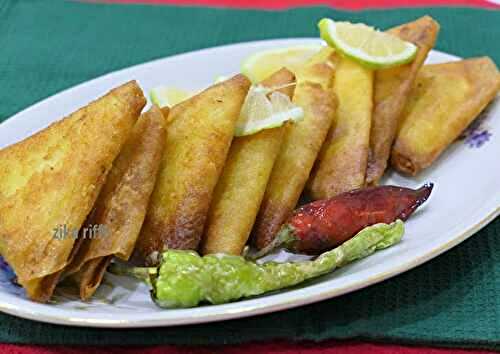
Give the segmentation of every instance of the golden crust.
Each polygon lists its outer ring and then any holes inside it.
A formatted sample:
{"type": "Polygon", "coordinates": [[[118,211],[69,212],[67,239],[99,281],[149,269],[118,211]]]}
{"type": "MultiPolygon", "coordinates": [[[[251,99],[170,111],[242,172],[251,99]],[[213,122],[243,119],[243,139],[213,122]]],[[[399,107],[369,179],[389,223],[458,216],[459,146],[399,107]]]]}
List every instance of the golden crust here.
{"type": "Polygon", "coordinates": [[[242,75],[237,75],[231,79],[211,87],[197,95],[173,107],[168,117],[167,135],[163,158],[157,183],[154,190],[144,224],[133,257],[134,263],[151,265],[156,261],[150,257],[165,248],[197,249],[214,189],[224,164],[233,136],[235,123],[251,82],[242,75]]]}
{"type": "Polygon", "coordinates": [[[349,59],[336,56],[336,69],[333,89],[338,101],[338,105],[334,117],[332,126],[326,138],[319,154],[308,184],[308,189],[313,199],[327,199],[344,192],[363,186],[365,177],[368,154],[370,130],[371,126],[373,102],[372,98],[373,92],[373,72],[349,59]]]}
{"type": "Polygon", "coordinates": [[[162,113],[159,108],[153,106],[150,111],[143,114],[136,123],[129,138],[116,159],[96,202],[92,213],[83,226],[89,230],[95,225],[101,228],[94,230],[98,233],[91,238],[83,239],[82,245],[73,260],[65,269],[65,276],[78,272],[73,277],[79,286],[82,299],[86,299],[92,295],[97,288],[105,270],[104,259],[114,255],[126,261],[132,252],[143,223],[151,194],[155,184],[164,147],[166,130],[166,122],[162,113]]]}
{"type": "Polygon", "coordinates": [[[329,60],[332,54],[332,49],[325,48],[308,62],[297,74],[298,83],[294,92],[293,102],[304,109],[304,119],[286,127],[282,144],[271,174],[252,232],[252,243],[259,249],[267,245],[274,237],[295,207],[307,181],[314,163],[332,123],[336,105],[336,100],[331,87],[333,83],[334,73],[333,63],[329,60]]]}
{"type": "Polygon", "coordinates": [[[50,296],[60,271],[65,267],[71,255],[76,239],[70,235],[55,238],[55,229],[65,224],[70,230],[78,230],[91,210],[113,161],[121,149],[146,101],[136,82],[130,82],[111,91],[104,96],[31,137],[0,151],[0,189],[2,196],[0,203],[0,252],[15,271],[20,284],[25,287],[29,298],[39,301],[46,301],[50,296]]]}
{"type": "Polygon", "coordinates": [[[376,185],[386,169],[390,153],[402,112],[407,101],[416,76],[426,58],[428,53],[434,46],[439,30],[439,24],[427,15],[417,20],[394,28],[387,31],[405,40],[411,42],[419,47],[416,57],[411,63],[394,68],[377,71],[375,75],[374,92],[374,109],[370,140],[370,146],[366,179],[366,185],[376,185]]]}
{"type": "Polygon", "coordinates": [[[213,202],[211,204],[202,246],[202,254],[222,253],[240,255],[247,241],[260,205],[275,157],[279,151],[279,147],[284,131],[280,128],[264,130],[249,136],[235,138],[233,143],[222,175],[215,190],[213,202]]]}
{"type": "Polygon", "coordinates": [[[391,162],[392,166],[403,173],[414,175],[432,164],[447,147],[458,138],[462,132],[479,114],[496,95],[500,87],[500,75],[494,63],[487,57],[483,57],[442,64],[426,65],[422,68],[417,78],[416,83],[402,117],[402,122],[392,151],[391,162]]]}
{"type": "MultiPolygon", "coordinates": [[[[258,211],[276,157],[279,152],[284,132],[284,127],[264,130],[252,135],[235,138],[231,146],[227,161],[220,179],[216,187],[213,200],[210,207],[205,230],[202,248],[202,254],[221,253],[240,255],[248,239],[258,211]]],[[[294,74],[283,68],[261,83],[266,87],[277,87],[295,82],[294,74]]],[[[288,86],[280,91],[291,97],[294,90],[293,86],[288,86]]]]}
{"type": "Polygon", "coordinates": [[[71,275],[70,280],[78,286],[80,298],[85,301],[91,298],[99,286],[101,282],[105,272],[113,257],[111,256],[105,256],[92,259],[84,264],[79,271],[71,275]]]}

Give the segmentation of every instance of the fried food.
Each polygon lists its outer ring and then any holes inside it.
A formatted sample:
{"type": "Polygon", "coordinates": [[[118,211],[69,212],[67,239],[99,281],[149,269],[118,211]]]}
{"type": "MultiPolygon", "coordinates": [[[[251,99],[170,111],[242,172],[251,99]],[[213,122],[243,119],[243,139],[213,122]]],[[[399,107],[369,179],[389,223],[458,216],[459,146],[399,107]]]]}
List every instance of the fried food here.
{"type": "Polygon", "coordinates": [[[18,283],[24,287],[29,298],[41,302],[49,299],[64,267],[71,261],[71,256],[76,252],[78,244],[75,240],[79,229],[90,212],[115,158],[119,153],[146,102],[138,83],[132,81],[113,90],[104,96],[38,133],[0,151],[0,252],[16,273],[18,283]]]}
{"type": "Polygon", "coordinates": [[[238,75],[198,94],[178,104],[171,109],[168,119],[166,143],[157,183],[154,190],[143,227],[133,257],[135,263],[153,265],[158,261],[155,256],[165,248],[184,249],[197,249],[201,238],[206,217],[214,189],[223,167],[233,136],[236,121],[250,84],[249,80],[242,75],[238,75]]]}
{"type": "MultiPolygon", "coordinates": [[[[156,180],[164,147],[166,130],[166,122],[162,113],[158,107],[153,106],[150,110],[142,115],[135,125],[130,136],[116,160],[98,197],[91,214],[83,226],[87,230],[91,230],[95,233],[84,239],[72,262],[65,270],[65,275],[70,275],[78,286],[81,299],[85,300],[91,297],[100,284],[105,271],[113,255],[123,260],[128,260],[133,250],[144,220],[147,208],[156,180]]],[[[168,107],[163,110],[168,114],[168,107]]]]}
{"type": "Polygon", "coordinates": [[[308,184],[308,189],[313,199],[326,199],[350,190],[362,187],[364,183],[368,154],[373,105],[373,85],[374,75],[372,71],[347,58],[336,55],[335,60],[335,75],[333,90],[338,100],[338,104],[333,123],[319,154],[308,184]]]}
{"type": "Polygon", "coordinates": [[[417,20],[394,28],[387,31],[402,39],[413,43],[418,46],[418,51],[414,60],[409,64],[389,69],[377,71],[375,75],[374,100],[374,109],[370,140],[370,146],[366,179],[366,185],[376,185],[385,171],[402,112],[407,101],[416,76],[426,58],[428,53],[434,46],[439,30],[439,24],[427,15],[417,20]]]}
{"type": "Polygon", "coordinates": [[[402,117],[402,122],[392,151],[391,164],[398,170],[407,174],[415,175],[432,164],[447,147],[458,138],[462,132],[478,115],[495,96],[500,88],[500,75],[497,68],[490,58],[483,57],[442,64],[426,65],[419,72],[416,83],[402,117]]]}
{"type": "Polygon", "coordinates": [[[287,126],[279,154],[273,167],[252,233],[252,243],[259,249],[265,247],[274,237],[295,207],[307,181],[311,170],[332,123],[336,105],[336,101],[331,88],[333,83],[334,69],[330,59],[334,52],[328,46],[311,58],[297,73],[297,84],[292,101],[304,110],[303,120],[287,126]]]}
{"type": "MultiPolygon", "coordinates": [[[[221,253],[240,255],[248,239],[263,197],[274,163],[280,149],[285,127],[276,128],[263,130],[255,134],[235,138],[231,146],[227,161],[220,179],[217,185],[207,220],[202,248],[202,254],[221,253]]],[[[295,75],[286,69],[282,69],[263,81],[262,85],[268,87],[276,87],[285,86],[295,81],[295,75]]],[[[294,87],[289,85],[279,91],[292,98],[294,87]]]]}

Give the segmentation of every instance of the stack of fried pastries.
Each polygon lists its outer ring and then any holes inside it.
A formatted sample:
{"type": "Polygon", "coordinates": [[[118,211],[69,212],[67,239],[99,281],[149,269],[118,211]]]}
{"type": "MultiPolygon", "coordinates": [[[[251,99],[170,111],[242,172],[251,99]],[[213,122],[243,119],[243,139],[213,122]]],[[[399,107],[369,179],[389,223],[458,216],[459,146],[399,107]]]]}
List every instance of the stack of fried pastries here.
{"type": "Polygon", "coordinates": [[[241,74],[214,85],[172,107],[152,107],[142,114],[147,101],[135,80],[127,83],[32,136],[0,150],[0,253],[15,271],[18,283],[24,287],[29,298],[41,302],[48,302],[58,282],[71,283],[84,301],[92,297],[113,257],[139,265],[153,266],[159,263],[162,250],[168,248],[196,250],[204,254],[217,253],[241,255],[248,244],[261,249],[272,241],[304,193],[313,199],[324,199],[358,188],[378,184],[388,165],[405,174],[414,175],[433,164],[447,147],[454,142],[497,94],[500,86],[500,75],[494,63],[486,57],[425,66],[424,61],[436,42],[439,26],[432,18],[426,16],[388,31],[416,45],[419,50],[413,62],[398,67],[373,71],[325,46],[294,73],[284,67],[259,84],[265,87],[279,90],[304,111],[303,119],[246,136],[234,137],[235,126],[251,82],[241,74]]]}

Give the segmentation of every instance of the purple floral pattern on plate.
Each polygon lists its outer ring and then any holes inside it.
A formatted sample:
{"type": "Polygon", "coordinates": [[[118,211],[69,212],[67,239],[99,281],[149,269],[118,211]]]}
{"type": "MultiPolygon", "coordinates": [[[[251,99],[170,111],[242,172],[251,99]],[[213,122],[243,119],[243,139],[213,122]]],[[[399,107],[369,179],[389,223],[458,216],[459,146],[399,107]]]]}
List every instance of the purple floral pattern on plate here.
{"type": "Polygon", "coordinates": [[[9,293],[15,295],[20,295],[25,296],[25,291],[21,286],[16,283],[16,275],[12,269],[4,259],[4,258],[0,256],[0,287],[5,290],[9,293]]]}
{"type": "Polygon", "coordinates": [[[471,148],[478,148],[482,146],[489,141],[492,135],[485,121],[489,115],[491,108],[494,104],[492,102],[489,106],[484,109],[481,113],[467,128],[461,135],[459,139],[464,141],[467,146],[471,148]]]}

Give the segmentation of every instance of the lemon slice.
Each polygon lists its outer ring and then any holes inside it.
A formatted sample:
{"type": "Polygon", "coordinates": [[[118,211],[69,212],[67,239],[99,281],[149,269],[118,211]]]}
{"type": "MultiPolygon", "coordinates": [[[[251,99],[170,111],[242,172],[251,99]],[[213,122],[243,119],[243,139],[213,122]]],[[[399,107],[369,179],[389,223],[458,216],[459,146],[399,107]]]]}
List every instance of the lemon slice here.
{"type": "Polygon", "coordinates": [[[417,47],[412,43],[404,41],[393,35],[379,31],[374,28],[361,23],[355,24],[348,22],[336,22],[330,19],[324,18],[318,22],[321,38],[325,40],[329,45],[348,57],[358,62],[367,67],[374,69],[386,68],[401,65],[412,61],[417,53],[417,47]]]}
{"type": "Polygon", "coordinates": [[[256,83],[261,81],[283,67],[285,67],[293,72],[294,72],[302,65],[322,48],[322,44],[316,44],[312,45],[303,45],[277,49],[274,49],[258,52],[246,58],[242,63],[241,72],[253,82],[256,83]]]}
{"type": "Polygon", "coordinates": [[[304,115],[302,108],[292,103],[287,95],[269,88],[266,88],[260,85],[252,85],[249,90],[242,107],[239,118],[236,124],[235,132],[235,136],[244,136],[254,134],[262,130],[279,127],[288,121],[298,121],[302,119],[304,115]]]}
{"type": "Polygon", "coordinates": [[[164,107],[166,106],[171,107],[180,102],[192,96],[190,92],[180,89],[172,87],[161,86],[155,88],[150,91],[150,98],[152,102],[160,107],[164,107]]]}

